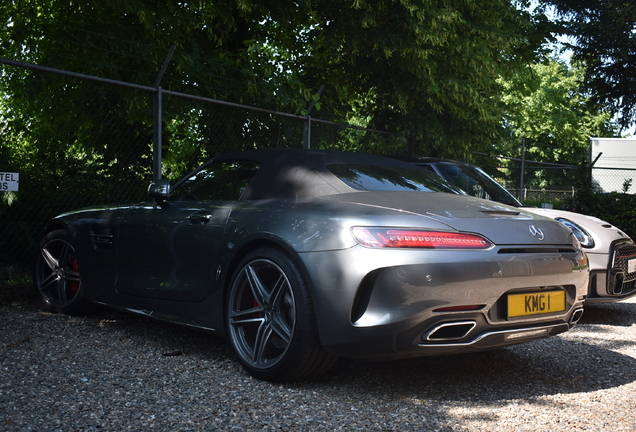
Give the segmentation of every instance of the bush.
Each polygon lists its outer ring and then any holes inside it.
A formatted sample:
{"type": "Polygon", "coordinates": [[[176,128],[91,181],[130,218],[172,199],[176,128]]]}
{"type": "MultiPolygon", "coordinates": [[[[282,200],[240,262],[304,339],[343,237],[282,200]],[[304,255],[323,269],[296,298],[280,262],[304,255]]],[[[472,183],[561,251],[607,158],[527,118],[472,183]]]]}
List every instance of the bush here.
{"type": "Polygon", "coordinates": [[[564,209],[597,217],[610,223],[622,230],[633,239],[636,239],[636,196],[631,194],[615,192],[605,193],[591,190],[579,190],[574,198],[569,201],[563,208],[564,209]]]}

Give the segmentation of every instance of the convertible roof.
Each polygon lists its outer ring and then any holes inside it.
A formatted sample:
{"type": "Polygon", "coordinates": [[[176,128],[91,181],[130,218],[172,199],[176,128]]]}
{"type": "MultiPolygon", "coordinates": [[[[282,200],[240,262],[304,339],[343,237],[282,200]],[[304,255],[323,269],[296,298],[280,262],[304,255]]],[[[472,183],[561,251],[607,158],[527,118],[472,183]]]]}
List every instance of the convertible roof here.
{"type": "Polygon", "coordinates": [[[437,163],[447,163],[457,165],[471,165],[471,164],[463,162],[456,160],[442,158],[432,157],[423,157],[409,156],[405,156],[399,155],[401,156],[390,156],[396,159],[414,164],[421,164],[426,163],[424,164],[437,163]]]}
{"type": "Polygon", "coordinates": [[[391,158],[361,153],[326,150],[280,149],[263,149],[230,153],[218,156],[209,162],[240,161],[254,161],[259,163],[261,167],[257,175],[243,195],[241,199],[298,198],[352,192],[353,190],[329,171],[326,167],[333,164],[360,164],[394,166],[413,168],[410,164],[391,158]]]}

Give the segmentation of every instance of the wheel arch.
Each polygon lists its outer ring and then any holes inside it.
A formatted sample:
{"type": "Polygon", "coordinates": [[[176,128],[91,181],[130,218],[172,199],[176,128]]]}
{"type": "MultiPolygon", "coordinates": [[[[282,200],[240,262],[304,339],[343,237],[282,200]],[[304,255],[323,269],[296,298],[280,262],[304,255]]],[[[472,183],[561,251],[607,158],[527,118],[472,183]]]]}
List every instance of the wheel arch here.
{"type": "MultiPolygon", "coordinates": [[[[57,230],[63,230],[67,232],[71,239],[73,243],[76,243],[76,233],[73,225],[62,219],[57,218],[49,221],[46,225],[40,237],[40,239],[46,236],[50,233],[57,230]]],[[[81,261],[83,260],[81,255],[77,257],[81,261]]]]}
{"type": "Polygon", "coordinates": [[[46,235],[51,232],[60,229],[65,230],[74,238],[74,230],[70,227],[68,223],[60,219],[53,219],[47,223],[44,229],[43,235],[46,235]]]}
{"type": "MultiPolygon", "coordinates": [[[[229,262],[226,266],[225,275],[222,281],[223,301],[222,305],[226,304],[227,298],[231,287],[230,287],[234,274],[243,258],[253,251],[258,249],[267,247],[277,249],[287,254],[299,270],[305,281],[310,291],[312,299],[315,295],[314,285],[304,264],[294,249],[288,244],[278,237],[270,236],[272,237],[262,237],[250,239],[239,246],[229,262]]],[[[223,332],[227,335],[227,311],[223,305],[223,332]]]]}
{"type": "MultiPolygon", "coordinates": [[[[315,295],[313,285],[307,274],[307,270],[298,253],[283,242],[267,238],[256,238],[241,245],[233,255],[225,273],[226,279],[222,281],[223,291],[223,330],[244,368],[251,374],[260,379],[275,381],[285,381],[305,378],[319,374],[329,369],[337,360],[336,356],[324,349],[314,306],[315,295]],[[284,296],[277,295],[271,304],[268,299],[263,305],[268,305],[266,309],[262,307],[258,313],[252,307],[252,300],[257,304],[253,289],[247,288],[247,297],[244,292],[248,277],[242,272],[238,274],[240,284],[236,287],[231,285],[235,275],[241,268],[241,264],[248,262],[252,263],[256,262],[254,272],[260,272],[259,268],[269,267],[271,273],[273,267],[278,276],[272,279],[265,278],[263,284],[268,285],[273,280],[280,279],[281,272],[290,280],[284,284],[297,302],[292,302],[294,313],[293,328],[283,317],[276,327],[289,329],[289,338],[274,336],[263,339],[261,347],[267,346],[259,357],[255,355],[259,337],[254,335],[267,334],[268,331],[261,333],[264,323],[258,324],[252,319],[256,313],[265,322],[274,320],[273,311],[279,314],[290,307],[284,296]],[[239,319],[234,325],[230,323],[229,310],[238,311],[234,316],[243,316],[248,313],[249,320],[239,319]],[[270,360],[274,361],[269,366],[265,363],[270,360]],[[276,266],[270,266],[267,261],[273,262],[276,266]],[[241,330],[233,330],[236,325],[241,330]],[[261,361],[268,356],[269,360],[261,361]],[[254,325],[260,328],[256,331],[254,325]]],[[[269,332],[273,335],[277,332],[271,327],[269,332]]]]}

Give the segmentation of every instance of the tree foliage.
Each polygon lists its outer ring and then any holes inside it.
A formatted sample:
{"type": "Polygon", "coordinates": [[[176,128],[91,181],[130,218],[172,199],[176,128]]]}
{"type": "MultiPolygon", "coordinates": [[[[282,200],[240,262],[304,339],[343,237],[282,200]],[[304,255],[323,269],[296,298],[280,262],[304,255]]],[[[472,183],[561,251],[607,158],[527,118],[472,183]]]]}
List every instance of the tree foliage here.
{"type": "Polygon", "coordinates": [[[568,36],[572,42],[568,46],[573,50],[574,58],[585,65],[585,88],[591,92],[595,101],[607,108],[611,113],[619,117],[620,124],[623,130],[636,123],[636,76],[633,72],[636,68],[636,2],[630,1],[598,0],[543,0],[544,4],[554,6],[558,14],[558,23],[562,27],[558,31],[568,36]]]}
{"type": "MultiPolygon", "coordinates": [[[[589,103],[589,97],[581,89],[581,82],[584,74],[581,66],[577,64],[571,66],[559,59],[551,58],[544,62],[534,64],[508,79],[500,80],[506,92],[503,100],[507,107],[506,128],[509,137],[503,153],[520,157],[522,140],[525,140],[525,157],[530,160],[551,162],[557,164],[587,166],[589,141],[591,136],[614,136],[615,132],[609,113],[603,112],[589,103]]],[[[529,165],[525,184],[543,187],[555,185],[572,184],[573,179],[579,172],[573,169],[552,167],[539,171],[532,169],[538,167],[529,165]]]]}
{"type": "MultiPolygon", "coordinates": [[[[0,57],[59,69],[173,91],[304,115],[314,103],[313,117],[393,132],[419,141],[419,153],[464,154],[498,137],[503,110],[497,76],[511,74],[519,65],[531,60],[541,38],[532,16],[508,0],[364,0],[334,1],[209,0],[5,0],[0,11],[0,57]],[[172,46],[176,49],[160,82],[156,81],[172,46]]],[[[77,206],[121,199],[123,190],[131,191],[123,200],[137,199],[149,181],[153,139],[152,100],[149,94],[123,87],[101,85],[91,81],[4,65],[0,69],[0,170],[21,172],[20,192],[0,201],[0,213],[6,222],[0,229],[3,239],[29,249],[38,237],[38,229],[50,215],[77,206]]],[[[222,117],[202,104],[175,97],[163,98],[164,174],[174,179],[203,157],[255,146],[302,146],[302,125],[236,110],[222,117]]],[[[347,149],[382,153],[396,151],[373,139],[350,132],[345,134],[347,149]]],[[[315,132],[326,144],[335,137],[333,130],[316,128],[315,132]]],[[[20,258],[8,250],[0,252],[0,266],[20,258]]]]}
{"type": "MultiPolygon", "coordinates": [[[[244,0],[175,2],[164,0],[46,0],[10,0],[0,12],[0,40],[4,57],[151,86],[171,45],[178,47],[161,85],[170,90],[196,92],[211,97],[303,114],[310,102],[317,101],[313,114],[332,120],[350,122],[419,138],[426,151],[443,151],[453,147],[465,152],[468,146],[492,140],[498,134],[501,115],[499,75],[506,75],[532,56],[538,42],[532,17],[507,0],[487,0],[477,4],[471,0],[357,0],[349,2],[244,0]],[[319,97],[317,88],[327,86],[319,97]]],[[[21,71],[5,73],[5,91],[12,95],[18,90],[21,71]]],[[[23,97],[35,98],[39,89],[21,89],[23,97]]]]}

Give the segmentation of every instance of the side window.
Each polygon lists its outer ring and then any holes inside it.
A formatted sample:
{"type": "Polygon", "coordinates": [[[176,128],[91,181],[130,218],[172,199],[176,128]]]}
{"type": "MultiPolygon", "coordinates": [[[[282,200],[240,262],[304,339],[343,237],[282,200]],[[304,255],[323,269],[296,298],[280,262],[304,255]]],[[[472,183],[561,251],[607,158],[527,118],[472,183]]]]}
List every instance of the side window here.
{"type": "Polygon", "coordinates": [[[171,193],[170,200],[175,201],[231,201],[238,200],[258,171],[259,165],[254,162],[223,162],[212,164],[196,172],[189,178],[180,183],[171,193]]]}
{"type": "Polygon", "coordinates": [[[463,172],[460,167],[450,165],[442,165],[439,169],[441,170],[445,179],[457,187],[465,191],[469,195],[479,197],[484,197],[481,189],[475,180],[463,172]]]}

